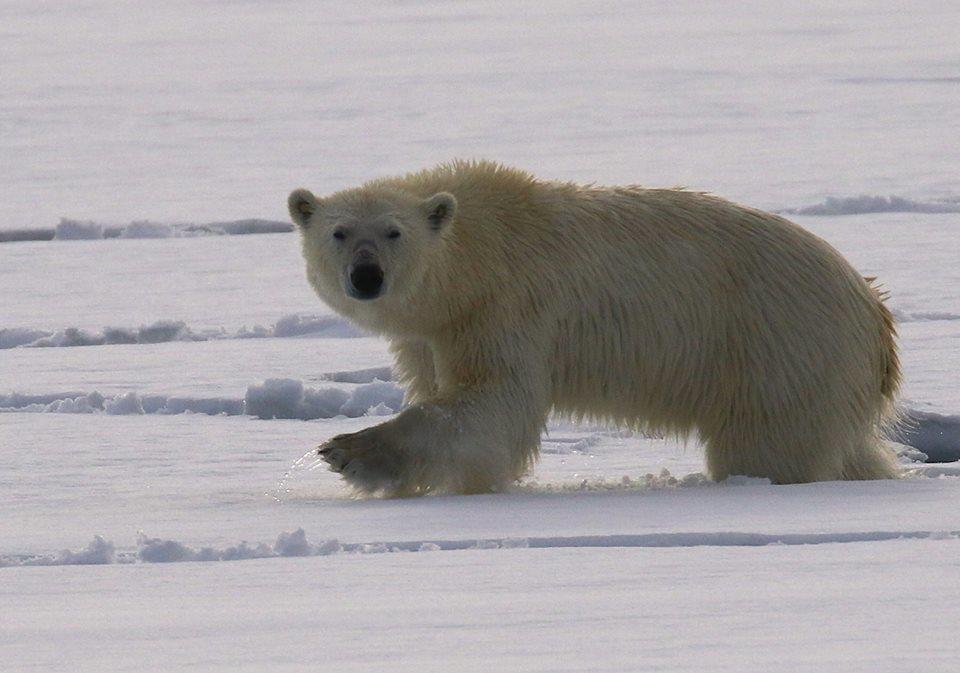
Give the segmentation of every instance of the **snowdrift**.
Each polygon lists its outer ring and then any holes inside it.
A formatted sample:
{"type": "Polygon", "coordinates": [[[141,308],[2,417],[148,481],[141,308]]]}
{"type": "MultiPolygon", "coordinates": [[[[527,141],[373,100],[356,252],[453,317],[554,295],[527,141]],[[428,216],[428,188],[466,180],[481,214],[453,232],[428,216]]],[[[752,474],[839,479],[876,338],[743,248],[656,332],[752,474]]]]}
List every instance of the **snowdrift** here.
{"type": "MultiPolygon", "coordinates": [[[[321,379],[353,387],[306,387],[302,380],[284,378],[270,379],[248,386],[243,398],[219,397],[195,397],[129,392],[107,397],[97,392],[69,392],[44,394],[0,393],[0,412],[129,415],[153,414],[170,415],[189,413],[205,415],[250,416],[264,420],[281,419],[304,420],[326,419],[338,417],[385,416],[399,412],[403,407],[404,390],[391,381],[389,367],[377,367],[362,370],[324,374],[321,379]]],[[[907,409],[904,421],[893,440],[918,452],[911,455],[913,460],[931,462],[960,461],[960,416],[907,409]]],[[[550,453],[550,447],[545,447],[544,452],[550,453]]]]}
{"type": "Polygon", "coordinates": [[[382,368],[375,368],[356,375],[356,380],[371,379],[349,390],[336,387],[306,388],[302,381],[290,379],[269,379],[260,384],[248,386],[244,398],[167,396],[159,394],[142,394],[132,391],[108,398],[95,391],[90,393],[74,392],[47,394],[0,394],[0,412],[129,415],[152,414],[168,415],[190,413],[209,415],[248,415],[263,419],[289,419],[310,420],[343,416],[353,418],[368,415],[388,415],[398,412],[403,407],[403,390],[394,383],[376,378],[387,373],[382,368]]]}
{"type": "Polygon", "coordinates": [[[138,238],[164,238],[215,235],[242,235],[272,233],[288,233],[294,230],[292,223],[253,218],[233,221],[202,223],[164,223],[145,220],[134,221],[124,225],[109,224],[66,218],[62,218],[55,227],[26,228],[5,230],[0,229],[0,243],[24,241],[57,241],[96,240],[119,238],[127,239],[138,238]]]}
{"type": "Polygon", "coordinates": [[[785,209],[779,212],[794,215],[817,216],[840,216],[877,213],[918,213],[931,214],[960,213],[960,199],[953,198],[933,201],[919,201],[897,196],[861,195],[844,197],[828,197],[820,203],[801,207],[785,209]]]}
{"type": "Polygon", "coordinates": [[[414,540],[383,542],[340,543],[336,538],[313,544],[308,541],[303,528],[280,533],[273,544],[241,542],[224,548],[207,547],[193,548],[173,539],[151,538],[142,533],[138,534],[136,552],[117,552],[114,543],[96,535],[86,548],[78,551],[65,550],[53,555],[0,556],[0,567],[129,564],[233,561],[290,557],[326,556],[334,554],[380,554],[384,553],[516,549],[748,547],[862,543],[912,539],[936,540],[960,538],[960,531],[875,531],[840,533],[816,533],[770,534],[735,532],[710,532],[592,535],[481,539],[477,540],[414,540]]]}
{"type": "Polygon", "coordinates": [[[105,327],[100,331],[89,331],[74,326],[53,331],[31,328],[0,328],[0,349],[17,348],[76,347],[126,344],[152,344],[179,341],[202,341],[224,339],[315,337],[334,338],[359,338],[367,335],[346,320],[330,315],[292,314],[281,317],[274,325],[268,327],[257,325],[249,328],[245,326],[234,332],[224,330],[194,329],[182,321],[165,319],[137,327],[105,327]]]}

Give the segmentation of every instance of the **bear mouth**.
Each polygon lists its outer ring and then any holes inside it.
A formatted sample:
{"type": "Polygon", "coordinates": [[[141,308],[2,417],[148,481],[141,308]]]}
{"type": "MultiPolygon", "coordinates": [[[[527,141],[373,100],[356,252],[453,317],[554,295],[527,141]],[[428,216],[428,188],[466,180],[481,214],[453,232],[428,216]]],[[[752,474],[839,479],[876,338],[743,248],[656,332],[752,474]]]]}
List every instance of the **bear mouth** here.
{"type": "Polygon", "coordinates": [[[377,264],[367,264],[351,265],[348,269],[347,277],[348,281],[347,286],[348,294],[355,299],[364,300],[376,299],[382,293],[384,282],[384,274],[382,268],[377,264]]]}

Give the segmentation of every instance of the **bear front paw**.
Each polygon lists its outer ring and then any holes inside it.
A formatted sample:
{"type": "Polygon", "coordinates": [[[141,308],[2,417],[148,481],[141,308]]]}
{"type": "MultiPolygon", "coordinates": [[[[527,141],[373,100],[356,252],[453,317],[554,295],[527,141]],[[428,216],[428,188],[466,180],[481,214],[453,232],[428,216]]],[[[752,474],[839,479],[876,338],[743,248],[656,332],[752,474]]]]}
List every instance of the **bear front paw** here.
{"type": "Polygon", "coordinates": [[[357,491],[364,494],[372,494],[380,492],[390,495],[400,492],[400,475],[403,464],[403,453],[386,435],[380,425],[357,432],[339,435],[329,440],[318,448],[318,453],[329,466],[331,471],[341,474],[348,483],[357,491]]]}

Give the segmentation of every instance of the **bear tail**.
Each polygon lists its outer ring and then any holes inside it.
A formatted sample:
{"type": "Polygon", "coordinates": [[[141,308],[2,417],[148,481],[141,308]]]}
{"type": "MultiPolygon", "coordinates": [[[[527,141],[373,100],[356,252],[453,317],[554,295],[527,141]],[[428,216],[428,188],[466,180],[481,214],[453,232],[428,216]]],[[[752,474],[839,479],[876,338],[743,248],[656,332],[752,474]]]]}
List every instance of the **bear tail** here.
{"type": "Polygon", "coordinates": [[[874,297],[880,320],[880,392],[883,400],[879,413],[879,437],[888,440],[896,438],[906,419],[897,404],[897,397],[902,383],[902,372],[898,351],[896,321],[886,302],[890,294],[877,283],[875,278],[867,277],[866,280],[874,297]]]}
{"type": "Polygon", "coordinates": [[[902,375],[896,340],[897,334],[895,319],[892,313],[886,305],[889,293],[877,284],[875,278],[870,277],[866,279],[877,301],[877,306],[881,321],[881,344],[882,372],[880,386],[881,393],[888,402],[893,403],[901,385],[902,375]]]}
{"type": "Polygon", "coordinates": [[[878,318],[879,338],[879,391],[881,395],[880,407],[877,411],[877,424],[874,430],[854,447],[854,451],[845,458],[842,473],[842,479],[866,480],[897,478],[901,473],[896,454],[888,442],[897,436],[905,419],[897,405],[897,396],[901,385],[902,375],[897,343],[897,333],[895,319],[885,302],[889,294],[876,283],[876,279],[868,277],[866,281],[873,296],[878,318]]]}

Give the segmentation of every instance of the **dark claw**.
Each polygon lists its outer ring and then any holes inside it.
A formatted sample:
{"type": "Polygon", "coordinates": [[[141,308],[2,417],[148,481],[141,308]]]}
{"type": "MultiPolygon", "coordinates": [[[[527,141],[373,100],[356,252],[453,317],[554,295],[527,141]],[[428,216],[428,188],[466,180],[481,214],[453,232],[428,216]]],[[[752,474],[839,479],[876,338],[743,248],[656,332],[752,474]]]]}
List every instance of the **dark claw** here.
{"type": "Polygon", "coordinates": [[[331,451],[333,450],[333,447],[328,446],[326,447],[319,447],[318,450],[318,454],[321,455],[326,455],[331,451]]]}

